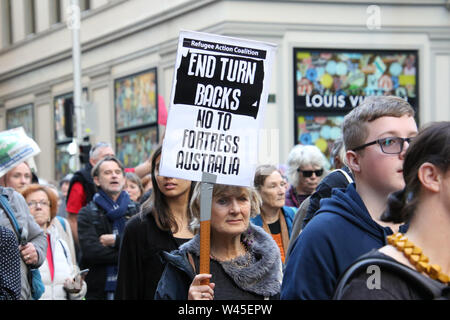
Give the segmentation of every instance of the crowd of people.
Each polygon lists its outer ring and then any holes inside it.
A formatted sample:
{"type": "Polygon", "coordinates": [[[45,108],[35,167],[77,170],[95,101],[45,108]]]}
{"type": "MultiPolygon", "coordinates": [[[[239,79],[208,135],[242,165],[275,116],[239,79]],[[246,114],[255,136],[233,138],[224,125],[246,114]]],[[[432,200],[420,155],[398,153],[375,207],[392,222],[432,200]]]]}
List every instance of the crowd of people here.
{"type": "Polygon", "coordinates": [[[125,168],[115,156],[111,143],[99,142],[91,149],[86,167],[54,184],[39,178],[24,161],[0,178],[1,205],[0,216],[0,299],[93,300],[254,300],[271,299],[294,300],[363,299],[434,299],[418,283],[438,288],[438,297],[449,298],[450,268],[449,238],[450,220],[450,121],[430,123],[419,129],[416,123],[414,110],[405,100],[391,96],[369,97],[344,117],[341,139],[336,140],[331,152],[333,170],[328,170],[327,159],[316,146],[295,145],[288,155],[286,171],[280,164],[262,164],[256,168],[253,185],[249,187],[214,184],[212,191],[210,230],[210,273],[200,273],[200,223],[201,183],[159,175],[162,146],[154,151],[151,157],[135,168],[125,168]],[[389,259],[390,267],[382,268],[382,282],[374,289],[366,285],[370,274],[355,265],[365,259],[389,259]],[[45,289],[39,294],[33,290],[31,273],[38,269],[45,289]],[[406,265],[421,281],[410,281],[397,270],[406,265]]]}

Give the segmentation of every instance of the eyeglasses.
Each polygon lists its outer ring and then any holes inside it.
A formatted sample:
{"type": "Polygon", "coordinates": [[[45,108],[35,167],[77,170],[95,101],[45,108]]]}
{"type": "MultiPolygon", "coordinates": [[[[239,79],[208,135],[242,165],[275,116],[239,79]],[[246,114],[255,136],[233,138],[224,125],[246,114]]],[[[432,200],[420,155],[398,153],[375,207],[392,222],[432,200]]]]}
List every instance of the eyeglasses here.
{"type": "Polygon", "coordinates": [[[38,204],[42,207],[47,206],[45,207],[50,207],[50,203],[48,201],[42,200],[38,202],[36,201],[31,201],[27,203],[29,207],[31,207],[36,208],[38,204]]]}
{"type": "Polygon", "coordinates": [[[383,153],[390,154],[400,154],[403,150],[404,143],[405,141],[409,143],[411,142],[413,138],[389,137],[387,137],[370,142],[352,149],[352,151],[357,151],[362,149],[368,146],[378,143],[383,153]]]}
{"type": "Polygon", "coordinates": [[[323,169],[315,170],[302,170],[299,168],[298,167],[297,172],[302,172],[303,177],[311,177],[313,173],[318,177],[322,176],[323,172],[323,169]]]}

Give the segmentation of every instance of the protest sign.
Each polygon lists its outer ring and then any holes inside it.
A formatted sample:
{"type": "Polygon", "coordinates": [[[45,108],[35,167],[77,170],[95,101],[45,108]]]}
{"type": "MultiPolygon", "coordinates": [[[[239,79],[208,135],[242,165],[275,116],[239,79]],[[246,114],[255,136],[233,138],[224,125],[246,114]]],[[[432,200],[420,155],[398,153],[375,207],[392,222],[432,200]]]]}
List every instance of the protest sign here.
{"type": "Polygon", "coordinates": [[[267,102],[272,63],[276,47],[275,45],[256,41],[240,39],[196,32],[182,31],[180,33],[169,112],[161,159],[160,172],[162,176],[201,181],[203,172],[217,176],[215,183],[245,186],[251,186],[257,162],[258,150],[258,131],[261,127],[267,102]]]}
{"type": "Polygon", "coordinates": [[[22,127],[18,127],[10,130],[0,132],[0,176],[2,176],[12,168],[40,153],[40,149],[34,140],[28,137],[22,127]]]}

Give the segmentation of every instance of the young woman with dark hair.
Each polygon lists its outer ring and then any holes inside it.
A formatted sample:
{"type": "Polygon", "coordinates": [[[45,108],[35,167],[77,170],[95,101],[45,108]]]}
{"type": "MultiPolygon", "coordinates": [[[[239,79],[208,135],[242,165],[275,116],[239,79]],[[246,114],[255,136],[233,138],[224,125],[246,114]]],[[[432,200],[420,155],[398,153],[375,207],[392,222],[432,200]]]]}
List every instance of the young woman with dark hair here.
{"type": "Polygon", "coordinates": [[[151,161],[151,171],[153,190],[151,197],[142,204],[141,212],[130,220],[126,225],[119,255],[119,269],[115,299],[124,300],[132,300],[153,299],[156,289],[164,268],[159,256],[160,251],[169,252],[176,249],[182,244],[193,238],[194,234],[188,227],[193,217],[189,214],[188,206],[194,186],[193,182],[186,180],[159,176],[159,167],[162,149],[160,145],[153,154],[151,161]]]}
{"type": "MultiPolygon", "coordinates": [[[[396,223],[409,222],[409,228],[405,234],[397,233],[387,237],[388,244],[380,249],[371,251],[366,257],[376,257],[388,259],[417,271],[427,281],[447,288],[447,295],[450,282],[450,171],[450,121],[434,123],[426,127],[412,141],[406,153],[403,168],[403,175],[406,186],[403,190],[392,193],[388,201],[388,208],[381,217],[383,221],[396,223]]],[[[376,291],[367,287],[368,279],[373,274],[367,274],[365,269],[355,273],[347,285],[343,287],[341,299],[430,299],[430,295],[416,285],[406,280],[390,270],[381,269],[380,286],[376,291]]]]}

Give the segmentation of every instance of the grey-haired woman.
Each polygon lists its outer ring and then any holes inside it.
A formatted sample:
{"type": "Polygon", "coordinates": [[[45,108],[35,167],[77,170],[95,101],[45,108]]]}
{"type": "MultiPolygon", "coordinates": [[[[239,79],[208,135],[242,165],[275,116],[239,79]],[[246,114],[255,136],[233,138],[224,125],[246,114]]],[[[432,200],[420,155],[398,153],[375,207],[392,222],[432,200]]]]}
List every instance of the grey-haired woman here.
{"type": "Polygon", "coordinates": [[[286,193],[286,206],[294,207],[298,208],[305,199],[314,192],[319,183],[326,172],[325,171],[329,165],[325,157],[318,147],[311,145],[297,145],[292,148],[288,156],[288,167],[287,174],[288,180],[291,186],[286,193]]]}

